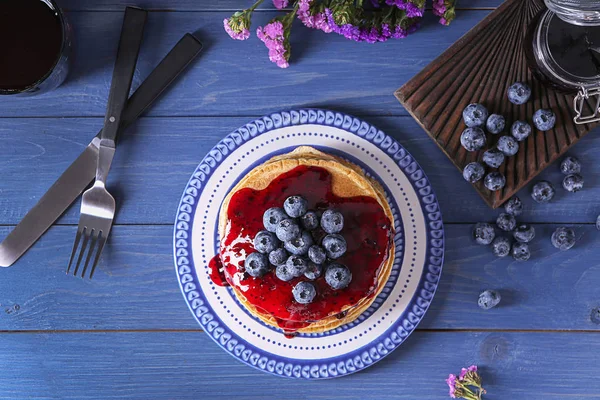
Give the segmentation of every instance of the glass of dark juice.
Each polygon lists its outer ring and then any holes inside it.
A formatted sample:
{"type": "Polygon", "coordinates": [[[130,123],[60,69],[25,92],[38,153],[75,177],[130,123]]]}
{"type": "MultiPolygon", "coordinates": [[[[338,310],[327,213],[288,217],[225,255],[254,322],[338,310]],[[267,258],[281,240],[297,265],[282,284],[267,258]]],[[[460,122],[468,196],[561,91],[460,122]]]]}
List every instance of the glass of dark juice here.
{"type": "Polygon", "coordinates": [[[0,0],[0,95],[31,95],[40,94],[56,88],[62,84],[68,74],[71,48],[71,29],[63,13],[54,0],[0,0]]]}

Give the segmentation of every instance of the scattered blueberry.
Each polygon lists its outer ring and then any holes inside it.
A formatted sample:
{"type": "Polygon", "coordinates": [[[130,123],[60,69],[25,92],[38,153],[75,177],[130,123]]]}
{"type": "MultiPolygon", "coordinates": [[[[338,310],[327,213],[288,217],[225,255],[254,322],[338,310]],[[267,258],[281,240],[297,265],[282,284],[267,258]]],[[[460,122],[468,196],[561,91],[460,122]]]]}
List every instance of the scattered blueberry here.
{"type": "Polygon", "coordinates": [[[465,166],[463,172],[463,176],[465,180],[471,183],[475,183],[483,178],[485,173],[485,169],[483,165],[477,162],[471,162],[465,166]]]}
{"type": "Polygon", "coordinates": [[[312,262],[309,262],[307,269],[304,274],[305,277],[311,280],[315,280],[322,275],[323,267],[321,264],[316,264],[312,262]]]}
{"type": "Polygon", "coordinates": [[[325,273],[325,279],[328,285],[335,290],[343,289],[348,286],[352,279],[352,275],[349,269],[345,265],[334,263],[330,264],[325,273]]]}
{"type": "Polygon", "coordinates": [[[303,215],[307,212],[308,204],[307,200],[300,196],[289,196],[284,202],[284,210],[290,217],[295,218],[301,217],[303,215]]]}
{"type": "Polygon", "coordinates": [[[460,140],[463,147],[468,151],[475,151],[479,150],[485,146],[486,142],[486,138],[484,132],[480,128],[476,127],[469,127],[462,132],[460,140]]]}
{"type": "Polygon", "coordinates": [[[463,111],[463,117],[465,124],[469,127],[480,127],[484,126],[488,117],[488,111],[483,105],[476,103],[472,103],[467,106],[463,111]]]}
{"type": "Polygon", "coordinates": [[[496,257],[504,257],[510,254],[511,247],[510,242],[507,238],[503,237],[496,237],[492,243],[492,247],[493,253],[496,257]]]}
{"type": "Polygon", "coordinates": [[[596,226],[597,230],[600,230],[600,215],[598,215],[596,222],[596,226]]]}
{"type": "Polygon", "coordinates": [[[273,251],[281,245],[275,234],[268,231],[264,230],[259,232],[258,232],[253,241],[254,247],[258,252],[263,253],[269,253],[273,251]]]}
{"type": "Polygon", "coordinates": [[[502,132],[504,130],[505,126],[505,118],[502,116],[497,114],[493,114],[491,115],[490,115],[486,122],[486,127],[488,131],[492,134],[498,134],[502,132]]]}
{"type": "Polygon", "coordinates": [[[491,148],[493,149],[486,150],[483,155],[482,159],[484,163],[493,168],[497,168],[504,162],[505,158],[504,153],[499,150],[495,148],[491,148]]]}
{"type": "Polygon", "coordinates": [[[541,131],[547,131],[552,129],[555,125],[556,121],[556,117],[553,111],[549,109],[540,109],[535,112],[533,116],[533,122],[537,129],[541,131]]]}
{"type": "Polygon", "coordinates": [[[299,277],[303,275],[307,269],[309,262],[305,258],[295,255],[293,255],[288,258],[286,265],[287,267],[293,275],[295,277],[299,277]]]}
{"type": "Polygon", "coordinates": [[[504,207],[506,212],[514,216],[518,216],[522,214],[523,210],[523,205],[521,201],[517,196],[512,196],[506,203],[504,207]]]}
{"type": "Polygon", "coordinates": [[[581,171],[581,167],[582,167],[580,162],[577,158],[570,156],[566,156],[562,161],[560,165],[560,169],[562,173],[566,175],[575,174],[579,174],[581,171]]]}
{"type": "Polygon", "coordinates": [[[533,200],[540,204],[547,203],[551,201],[555,194],[555,190],[553,186],[550,182],[546,181],[540,181],[533,186],[531,194],[533,200]]]}
{"type": "Polygon", "coordinates": [[[510,102],[517,105],[521,105],[527,102],[531,95],[531,90],[528,85],[520,82],[516,82],[509,87],[507,92],[508,98],[510,102]]]}
{"type": "Polygon", "coordinates": [[[497,291],[493,290],[486,290],[479,295],[478,304],[479,307],[485,310],[488,310],[495,307],[499,304],[501,300],[501,296],[497,291]]]}
{"type": "Polygon", "coordinates": [[[517,153],[519,149],[519,145],[517,141],[513,137],[509,136],[503,136],[498,139],[497,146],[498,149],[507,156],[513,156],[517,153]]]}
{"type": "Polygon", "coordinates": [[[300,228],[294,219],[283,219],[277,226],[276,233],[277,238],[281,241],[285,242],[289,241],[299,236],[301,232],[300,228]]]}
{"type": "Polygon", "coordinates": [[[342,231],[344,224],[344,219],[343,215],[339,212],[329,209],[324,212],[321,218],[321,226],[323,230],[327,233],[332,234],[337,233],[342,231]]]}
{"type": "Polygon", "coordinates": [[[477,223],[474,227],[473,232],[473,236],[476,242],[477,243],[483,245],[489,245],[494,240],[495,236],[495,231],[492,225],[488,223],[477,223]]]}
{"type": "Polygon", "coordinates": [[[308,256],[310,260],[316,264],[323,264],[326,260],[326,254],[325,250],[321,247],[317,245],[314,245],[309,248],[308,252],[308,256]]]}
{"type": "Polygon", "coordinates": [[[554,247],[562,251],[568,250],[574,246],[576,240],[575,236],[575,232],[570,228],[564,227],[560,227],[555,230],[556,231],[552,234],[551,241],[554,247]]]}
{"type": "Polygon", "coordinates": [[[501,189],[505,186],[506,182],[505,176],[498,172],[491,172],[485,177],[484,182],[485,187],[491,191],[496,191],[501,189]]]}
{"type": "Polygon", "coordinates": [[[279,248],[269,253],[269,261],[272,265],[277,266],[279,266],[285,264],[289,256],[289,255],[286,250],[282,248],[279,248]]]}
{"type": "Polygon", "coordinates": [[[245,270],[250,276],[257,277],[261,277],[269,271],[269,262],[266,256],[258,252],[254,252],[247,256],[245,260],[244,265],[245,270]]]}
{"type": "Polygon", "coordinates": [[[514,230],[516,226],[516,220],[514,216],[507,213],[501,213],[498,217],[496,221],[496,225],[497,225],[499,229],[503,230],[508,232],[514,230]]]}
{"type": "Polygon", "coordinates": [[[313,239],[311,234],[307,231],[303,231],[301,235],[291,240],[284,243],[284,247],[287,251],[293,255],[305,255],[308,253],[309,249],[313,244],[313,239]]]}
{"type": "Polygon", "coordinates": [[[291,267],[290,268],[287,264],[283,264],[276,267],[275,273],[278,279],[279,279],[286,282],[291,280],[295,277],[293,272],[295,269],[291,267]]]}
{"type": "Polygon", "coordinates": [[[564,189],[570,192],[576,192],[582,189],[583,189],[584,181],[583,177],[579,174],[573,174],[566,176],[563,180],[562,184],[564,189]]]}
{"type": "Polygon", "coordinates": [[[311,211],[307,211],[300,219],[301,223],[303,227],[307,230],[313,230],[319,227],[319,218],[316,213],[317,212],[311,211]]]}
{"type": "Polygon", "coordinates": [[[274,207],[269,209],[264,213],[263,218],[263,224],[266,229],[271,232],[276,232],[277,226],[281,221],[288,218],[288,217],[284,210],[280,208],[274,207]]]}
{"type": "Polygon", "coordinates": [[[308,304],[312,302],[316,296],[316,289],[312,283],[303,281],[296,284],[292,290],[294,298],[298,303],[303,304],[308,304]]]}
{"type": "Polygon", "coordinates": [[[345,254],[347,250],[347,244],[345,239],[341,235],[337,234],[332,234],[324,237],[322,241],[322,245],[325,250],[328,257],[332,259],[336,259],[339,258],[345,254]]]}
{"type": "Polygon", "coordinates": [[[530,256],[531,256],[528,244],[524,243],[517,242],[513,244],[512,250],[512,254],[513,258],[517,261],[525,261],[529,260],[530,256]]]}
{"type": "Polygon", "coordinates": [[[517,227],[513,233],[513,237],[520,243],[528,243],[534,239],[535,235],[535,229],[533,226],[526,224],[522,224],[517,227]]]}
{"type": "Polygon", "coordinates": [[[524,140],[529,137],[532,131],[532,127],[527,122],[523,121],[515,121],[511,127],[511,134],[516,140],[520,142],[524,140]]]}

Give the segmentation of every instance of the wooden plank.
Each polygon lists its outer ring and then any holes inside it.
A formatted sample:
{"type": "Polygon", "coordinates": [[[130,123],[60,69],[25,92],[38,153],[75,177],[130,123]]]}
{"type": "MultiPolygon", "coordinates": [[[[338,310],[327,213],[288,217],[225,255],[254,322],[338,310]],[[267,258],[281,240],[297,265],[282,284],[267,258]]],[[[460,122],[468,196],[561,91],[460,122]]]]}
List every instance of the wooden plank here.
{"type": "MultiPolygon", "coordinates": [[[[172,226],[116,226],[92,282],[64,276],[76,227],[54,227],[19,261],[10,269],[0,269],[0,331],[49,330],[200,329],[182,298],[174,270],[172,256],[172,226]]],[[[420,329],[477,329],[600,330],[600,325],[590,319],[592,312],[600,306],[597,283],[600,279],[600,266],[597,261],[600,250],[599,232],[591,225],[575,226],[579,241],[573,250],[562,253],[551,246],[549,238],[556,225],[535,225],[537,236],[531,247],[533,259],[525,263],[517,263],[510,258],[498,259],[491,254],[491,249],[474,244],[471,238],[471,224],[447,225],[447,247],[445,267],[439,290],[420,329]],[[478,294],[485,289],[499,289],[504,299],[498,308],[488,311],[477,309],[478,294]]],[[[4,235],[8,228],[0,228],[0,235],[4,235]]]]}
{"type": "MultiPolygon", "coordinates": [[[[151,112],[156,116],[260,115],[283,109],[306,106],[324,106],[360,115],[408,115],[393,96],[394,90],[408,80],[486,15],[490,11],[463,11],[458,20],[449,27],[438,25],[433,16],[427,18],[422,29],[408,38],[379,44],[355,43],[334,34],[326,34],[295,25],[292,38],[293,66],[285,70],[280,69],[268,60],[266,47],[255,37],[244,43],[230,39],[223,30],[222,22],[229,12],[151,12],[134,82],[134,88],[150,72],[185,32],[196,32],[205,43],[205,50],[175,86],[151,112]]],[[[104,114],[122,18],[122,12],[74,12],[69,15],[75,30],[74,64],[68,81],[60,88],[42,96],[28,98],[0,97],[0,117],[61,116],[100,116],[104,114]]],[[[255,26],[262,25],[277,14],[273,12],[261,12],[254,17],[255,26]]]]}
{"type": "Polygon", "coordinates": [[[0,376],[0,399],[34,398],[39,399],[210,399],[266,399],[277,393],[277,399],[442,399],[447,398],[448,388],[444,381],[450,373],[458,373],[463,366],[479,364],[488,399],[513,399],[554,400],[594,398],[600,396],[600,365],[594,356],[600,352],[599,334],[535,333],[452,333],[416,332],[398,349],[372,367],[344,379],[311,382],[274,377],[258,371],[233,359],[201,332],[140,332],[136,333],[54,334],[1,334],[0,349],[3,356],[0,362],[3,372],[0,376]]]}
{"type": "MultiPolygon", "coordinates": [[[[235,118],[144,118],[126,133],[117,153],[108,181],[117,198],[120,209],[116,219],[118,224],[171,224],[185,184],[206,153],[222,138],[232,131],[250,121],[249,117],[235,118]]],[[[0,165],[2,172],[0,183],[0,225],[16,224],[76,157],[102,125],[102,119],[0,119],[0,142],[4,150],[0,154],[0,165]]],[[[482,200],[411,117],[368,117],[364,118],[400,141],[422,165],[438,195],[445,222],[472,222],[495,219],[498,213],[489,209],[482,200]]],[[[594,161],[600,149],[600,136],[590,135],[573,148],[572,154],[580,158],[584,165],[585,189],[577,193],[567,193],[560,186],[562,176],[554,164],[538,177],[549,180],[557,186],[556,200],[546,205],[535,204],[529,197],[528,188],[521,191],[520,195],[526,206],[526,213],[519,219],[530,222],[555,222],[592,223],[600,212],[598,205],[591,200],[600,197],[600,187],[596,177],[600,176],[600,165],[594,161]]],[[[60,224],[77,224],[79,205],[77,204],[60,220],[60,224]]]]}

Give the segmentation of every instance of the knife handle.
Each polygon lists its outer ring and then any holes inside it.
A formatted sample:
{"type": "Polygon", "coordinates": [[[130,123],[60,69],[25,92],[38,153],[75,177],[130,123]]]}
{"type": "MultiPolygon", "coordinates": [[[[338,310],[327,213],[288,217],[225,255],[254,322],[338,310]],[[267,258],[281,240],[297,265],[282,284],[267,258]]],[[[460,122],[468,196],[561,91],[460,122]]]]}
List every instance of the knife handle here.
{"type": "Polygon", "coordinates": [[[139,8],[127,7],[125,12],[110,89],[106,114],[101,139],[112,142],[114,148],[114,143],[121,121],[123,112],[126,106],[140,49],[142,42],[144,29],[147,18],[147,12],[139,8]]]}

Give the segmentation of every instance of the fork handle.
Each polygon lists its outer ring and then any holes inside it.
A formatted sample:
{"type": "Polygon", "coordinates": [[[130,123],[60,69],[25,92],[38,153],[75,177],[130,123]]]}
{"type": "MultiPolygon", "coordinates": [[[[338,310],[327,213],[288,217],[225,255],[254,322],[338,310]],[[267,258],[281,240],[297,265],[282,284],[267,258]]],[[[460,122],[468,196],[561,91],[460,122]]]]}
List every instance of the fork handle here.
{"type": "Polygon", "coordinates": [[[133,7],[127,7],[125,13],[113,74],[103,129],[101,135],[101,145],[115,148],[114,144],[121,122],[123,111],[126,106],[141,45],[143,36],[144,28],[147,18],[147,11],[133,7]]]}

